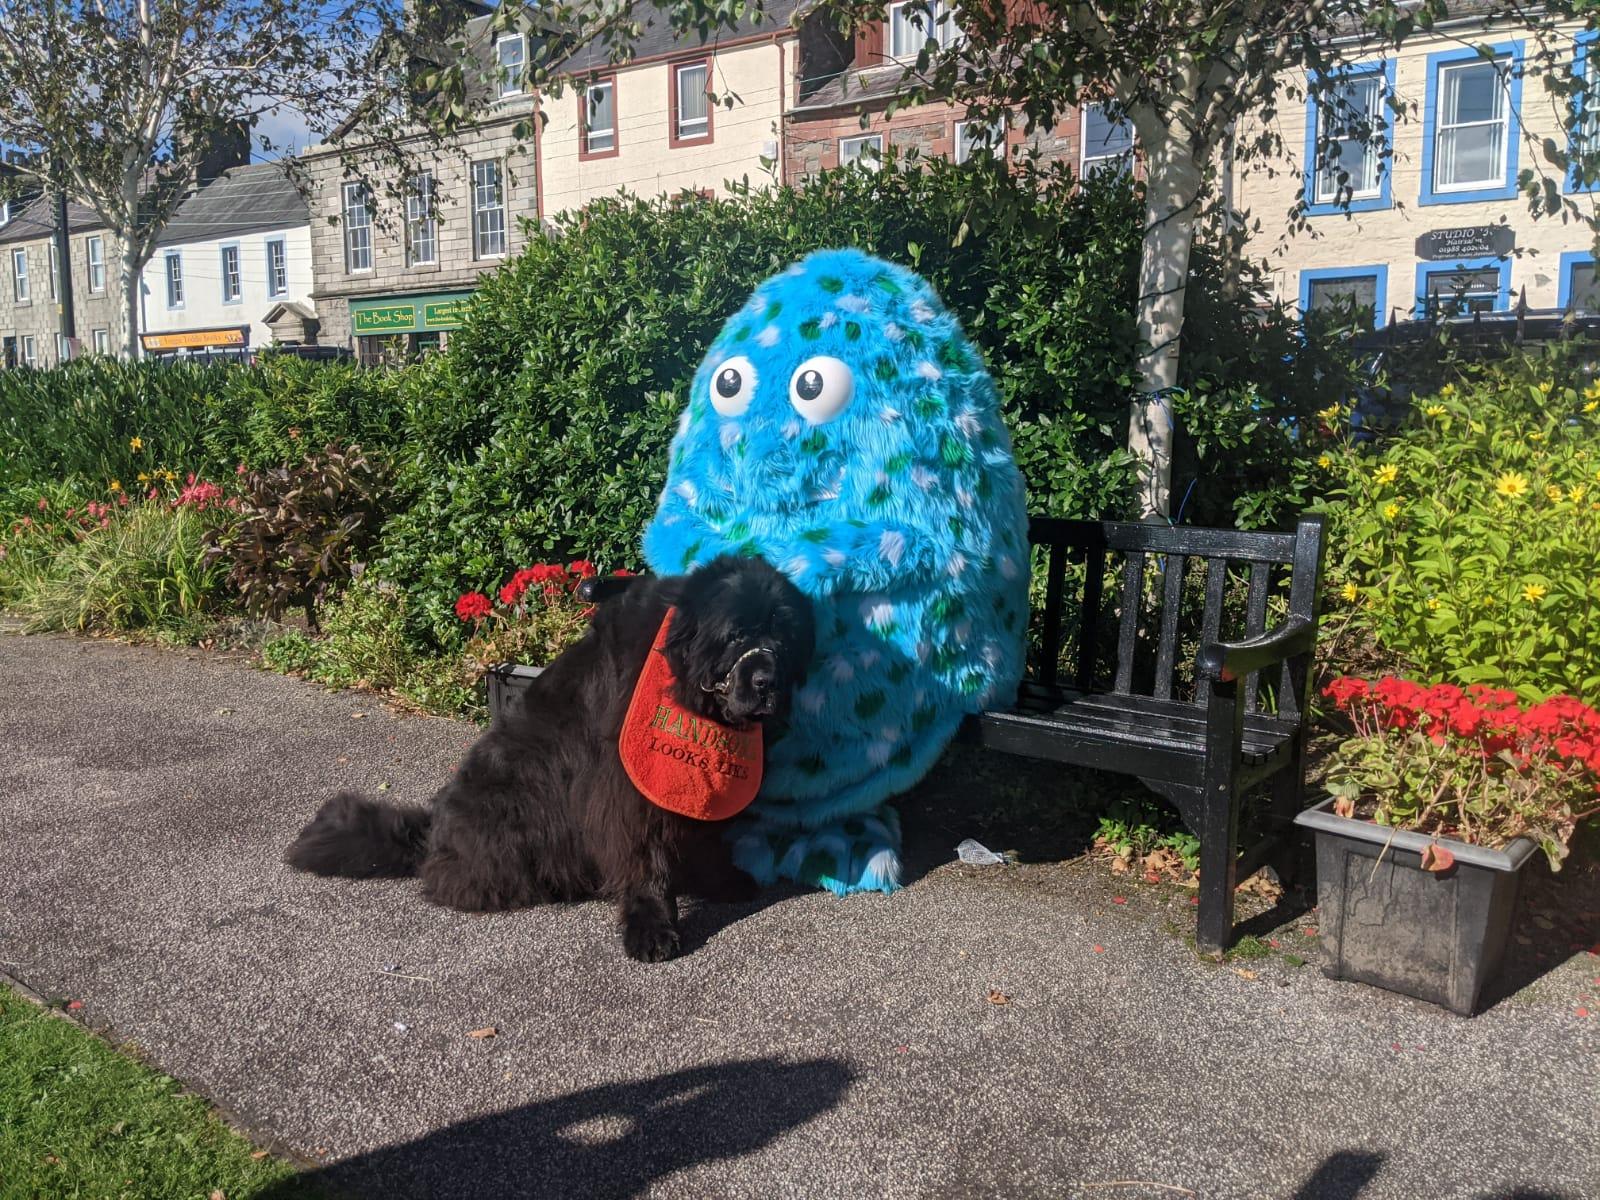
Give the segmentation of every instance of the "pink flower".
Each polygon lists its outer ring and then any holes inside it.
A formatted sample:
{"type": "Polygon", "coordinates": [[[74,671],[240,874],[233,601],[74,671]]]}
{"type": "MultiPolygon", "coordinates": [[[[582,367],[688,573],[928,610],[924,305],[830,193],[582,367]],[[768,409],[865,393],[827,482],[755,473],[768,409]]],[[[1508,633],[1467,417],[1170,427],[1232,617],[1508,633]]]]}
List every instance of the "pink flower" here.
{"type": "Polygon", "coordinates": [[[48,502],[45,497],[41,496],[36,504],[39,511],[47,511],[48,507],[48,502]]]}

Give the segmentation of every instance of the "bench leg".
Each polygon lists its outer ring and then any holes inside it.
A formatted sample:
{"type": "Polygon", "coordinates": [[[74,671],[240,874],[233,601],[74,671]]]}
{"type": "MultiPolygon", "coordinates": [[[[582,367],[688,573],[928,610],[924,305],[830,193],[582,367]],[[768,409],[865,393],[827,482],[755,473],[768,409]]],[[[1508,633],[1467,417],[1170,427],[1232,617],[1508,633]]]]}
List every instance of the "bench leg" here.
{"type": "Polygon", "coordinates": [[[1280,842],[1271,862],[1281,884],[1286,889],[1293,885],[1299,861],[1299,831],[1293,822],[1304,806],[1305,753],[1303,736],[1297,735],[1291,761],[1271,779],[1271,806],[1272,834],[1280,842]]]}
{"type": "Polygon", "coordinates": [[[1237,869],[1237,831],[1240,802],[1237,773],[1243,727],[1243,714],[1233,681],[1216,681],[1207,705],[1207,741],[1202,798],[1200,841],[1200,888],[1196,938],[1198,950],[1207,954],[1220,954],[1232,942],[1234,901],[1237,869]]]}

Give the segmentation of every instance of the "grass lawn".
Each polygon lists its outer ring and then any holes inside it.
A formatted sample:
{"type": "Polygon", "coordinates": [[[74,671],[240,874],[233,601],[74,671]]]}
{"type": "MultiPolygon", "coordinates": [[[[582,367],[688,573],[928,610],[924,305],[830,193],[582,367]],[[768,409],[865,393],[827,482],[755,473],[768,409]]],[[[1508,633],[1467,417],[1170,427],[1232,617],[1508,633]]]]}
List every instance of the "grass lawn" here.
{"type": "Polygon", "coordinates": [[[218,1191],[228,1200],[245,1200],[270,1193],[277,1200],[301,1194],[291,1182],[295,1168],[271,1156],[255,1157],[256,1148],[229,1128],[199,1098],[183,1093],[174,1080],[124,1055],[76,1025],[46,1013],[9,988],[0,985],[0,1197],[4,1200],[135,1200],[210,1200],[218,1191]]]}

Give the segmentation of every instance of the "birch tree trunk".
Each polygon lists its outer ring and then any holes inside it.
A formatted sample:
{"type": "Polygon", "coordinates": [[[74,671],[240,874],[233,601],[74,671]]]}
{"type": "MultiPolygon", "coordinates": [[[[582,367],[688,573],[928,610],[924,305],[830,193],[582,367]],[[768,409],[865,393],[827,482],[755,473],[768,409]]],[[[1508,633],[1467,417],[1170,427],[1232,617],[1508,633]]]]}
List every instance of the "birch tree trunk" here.
{"type": "Polygon", "coordinates": [[[117,335],[119,357],[126,361],[138,359],[138,323],[137,319],[142,265],[131,238],[125,235],[118,239],[119,255],[119,293],[117,335]]]}
{"type": "Polygon", "coordinates": [[[1185,307],[1186,285],[1202,173],[1183,133],[1169,129],[1163,138],[1145,138],[1146,186],[1146,223],[1142,241],[1137,325],[1141,344],[1141,390],[1130,405],[1129,449],[1141,462],[1141,506],[1144,517],[1169,518],[1174,423],[1170,395],[1176,384],[1185,307]]]}

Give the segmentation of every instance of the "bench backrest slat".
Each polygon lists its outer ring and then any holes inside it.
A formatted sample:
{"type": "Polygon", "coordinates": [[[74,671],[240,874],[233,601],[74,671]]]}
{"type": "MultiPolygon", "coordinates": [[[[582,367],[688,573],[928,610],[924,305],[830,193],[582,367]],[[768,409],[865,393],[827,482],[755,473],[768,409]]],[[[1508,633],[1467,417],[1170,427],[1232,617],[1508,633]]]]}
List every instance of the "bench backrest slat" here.
{"type": "MultiPolygon", "coordinates": [[[[1264,632],[1271,565],[1260,561],[1251,564],[1246,607],[1246,637],[1254,637],[1264,632]]],[[[1244,697],[1246,712],[1254,712],[1258,710],[1259,672],[1249,672],[1244,681],[1244,697]]]]}
{"type": "MultiPolygon", "coordinates": [[[[1225,590],[1228,559],[1220,557],[1209,557],[1207,561],[1207,566],[1201,634],[1202,643],[1215,640],[1219,637],[1225,590]]],[[[1211,681],[1202,676],[1197,687],[1197,701],[1203,705],[1210,701],[1211,681]]]]}
{"type": "Polygon", "coordinates": [[[1103,600],[1103,584],[1105,556],[1103,545],[1091,544],[1085,548],[1086,574],[1084,599],[1081,613],[1074,685],[1079,691],[1090,691],[1093,687],[1100,611],[1103,600]]]}
{"type": "MultiPolygon", "coordinates": [[[[1321,517],[1301,518],[1297,531],[1289,598],[1289,616],[1304,618],[1315,627],[1318,618],[1319,588],[1324,552],[1324,525],[1321,517]]],[[[1279,712],[1297,718],[1309,703],[1311,655],[1303,655],[1286,661],[1281,670],[1279,712]]]]}
{"type": "Polygon", "coordinates": [[[1166,562],[1161,624],[1159,635],[1153,694],[1160,699],[1170,699],[1172,694],[1174,670],[1179,633],[1178,624],[1181,612],[1183,586],[1187,565],[1187,557],[1183,555],[1170,555],[1166,562]]]}
{"type": "Polygon", "coordinates": [[[1040,677],[1045,684],[1053,686],[1057,678],[1065,572],[1067,564],[1068,546],[1057,543],[1049,546],[1045,613],[1043,634],[1046,651],[1041,664],[1040,677]]]}
{"type": "Polygon", "coordinates": [[[1143,604],[1143,586],[1145,555],[1141,552],[1132,552],[1125,557],[1121,597],[1122,608],[1117,653],[1117,668],[1113,690],[1120,695],[1131,692],[1139,614],[1143,604]]]}

